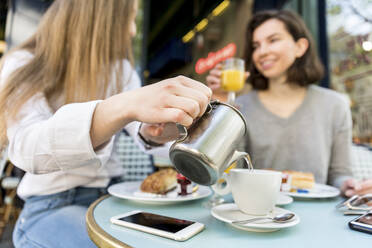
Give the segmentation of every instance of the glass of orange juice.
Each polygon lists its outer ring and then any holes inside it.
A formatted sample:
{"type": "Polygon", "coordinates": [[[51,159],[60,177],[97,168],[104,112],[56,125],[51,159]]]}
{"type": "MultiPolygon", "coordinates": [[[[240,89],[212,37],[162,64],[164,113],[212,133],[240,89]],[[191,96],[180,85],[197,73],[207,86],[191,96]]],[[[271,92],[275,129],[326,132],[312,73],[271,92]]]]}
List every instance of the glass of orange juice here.
{"type": "Polygon", "coordinates": [[[240,91],[244,86],[245,78],[244,80],[244,75],[245,69],[244,60],[237,58],[229,58],[223,62],[223,67],[221,76],[222,88],[228,92],[228,103],[233,105],[235,101],[235,96],[236,92],[240,91]]]}

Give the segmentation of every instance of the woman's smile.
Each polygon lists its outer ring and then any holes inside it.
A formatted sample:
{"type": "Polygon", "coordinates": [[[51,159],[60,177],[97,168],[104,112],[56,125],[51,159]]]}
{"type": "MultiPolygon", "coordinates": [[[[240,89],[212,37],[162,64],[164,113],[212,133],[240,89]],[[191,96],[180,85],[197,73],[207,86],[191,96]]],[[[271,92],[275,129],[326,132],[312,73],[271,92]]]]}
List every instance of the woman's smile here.
{"type": "Polygon", "coordinates": [[[272,69],[275,65],[275,60],[269,59],[271,60],[268,60],[260,61],[260,66],[262,69],[264,71],[272,69]]]}

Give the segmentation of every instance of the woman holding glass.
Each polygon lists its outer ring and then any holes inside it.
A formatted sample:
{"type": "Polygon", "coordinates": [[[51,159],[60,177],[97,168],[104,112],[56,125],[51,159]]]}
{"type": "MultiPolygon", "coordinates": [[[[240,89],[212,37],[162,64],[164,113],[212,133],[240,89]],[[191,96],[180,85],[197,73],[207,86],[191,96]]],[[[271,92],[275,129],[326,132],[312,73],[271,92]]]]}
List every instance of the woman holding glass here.
{"type": "Polygon", "coordinates": [[[237,58],[228,58],[230,59],[226,59],[223,63],[221,75],[221,85],[223,89],[224,90],[228,92],[227,102],[233,105],[235,101],[235,96],[236,92],[242,90],[244,86],[245,80],[244,72],[245,72],[244,60],[237,58]]]}
{"type": "MultiPolygon", "coordinates": [[[[353,194],[355,187],[360,188],[351,177],[350,163],[352,122],[348,102],[340,93],[313,85],[322,78],[324,70],[316,52],[316,48],[312,38],[302,19],[298,15],[286,10],[266,11],[255,14],[247,27],[245,59],[249,73],[248,79],[253,89],[248,93],[237,97],[236,104],[247,120],[248,134],[245,138],[245,149],[251,156],[254,168],[270,168],[280,170],[292,170],[313,172],[317,183],[330,184],[340,188],[345,195],[353,194]]],[[[221,64],[209,72],[207,79],[208,85],[214,90],[221,87],[221,64]]]]}
{"type": "Polygon", "coordinates": [[[92,202],[105,193],[108,185],[120,179],[123,169],[118,162],[115,136],[124,126],[142,146],[166,142],[178,137],[174,122],[187,126],[204,113],[211,95],[211,90],[203,84],[185,77],[172,78],[141,88],[139,78],[131,64],[131,39],[136,33],[135,19],[137,8],[137,0],[55,0],[44,16],[34,36],[3,58],[0,73],[0,145],[9,144],[9,157],[12,163],[26,172],[18,188],[18,195],[26,201],[13,233],[14,247],[95,247],[87,233],[85,223],[85,215],[87,208],[92,202]],[[138,122],[144,123],[141,127],[138,122]]]}

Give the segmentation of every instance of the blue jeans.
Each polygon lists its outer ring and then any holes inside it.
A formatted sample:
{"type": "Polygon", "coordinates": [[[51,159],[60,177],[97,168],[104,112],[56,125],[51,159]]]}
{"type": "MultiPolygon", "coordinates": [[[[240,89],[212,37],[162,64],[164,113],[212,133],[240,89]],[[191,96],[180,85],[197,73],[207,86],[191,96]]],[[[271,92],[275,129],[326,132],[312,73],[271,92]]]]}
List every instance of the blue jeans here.
{"type": "Polygon", "coordinates": [[[55,194],[42,196],[34,196],[26,199],[23,209],[17,221],[13,234],[13,240],[15,247],[24,248],[64,248],[77,247],[81,248],[90,247],[96,247],[89,237],[86,228],[85,217],[88,206],[99,197],[107,193],[106,188],[87,188],[79,187],[70,190],[55,194]]]}

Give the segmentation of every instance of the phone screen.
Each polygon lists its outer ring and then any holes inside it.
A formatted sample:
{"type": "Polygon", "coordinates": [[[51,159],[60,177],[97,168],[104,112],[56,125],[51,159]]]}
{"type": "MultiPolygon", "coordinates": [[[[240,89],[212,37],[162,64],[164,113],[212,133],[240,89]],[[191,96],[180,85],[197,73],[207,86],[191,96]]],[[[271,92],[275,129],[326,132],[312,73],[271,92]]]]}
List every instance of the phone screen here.
{"type": "Polygon", "coordinates": [[[173,233],[176,233],[181,230],[195,223],[195,222],[184,220],[153,214],[151,213],[142,212],[132,215],[120,218],[119,220],[120,220],[145,226],[173,233]]]}
{"type": "Polygon", "coordinates": [[[368,214],[363,216],[355,221],[356,222],[362,223],[365,224],[372,225],[372,213],[368,213],[368,214]]]}

